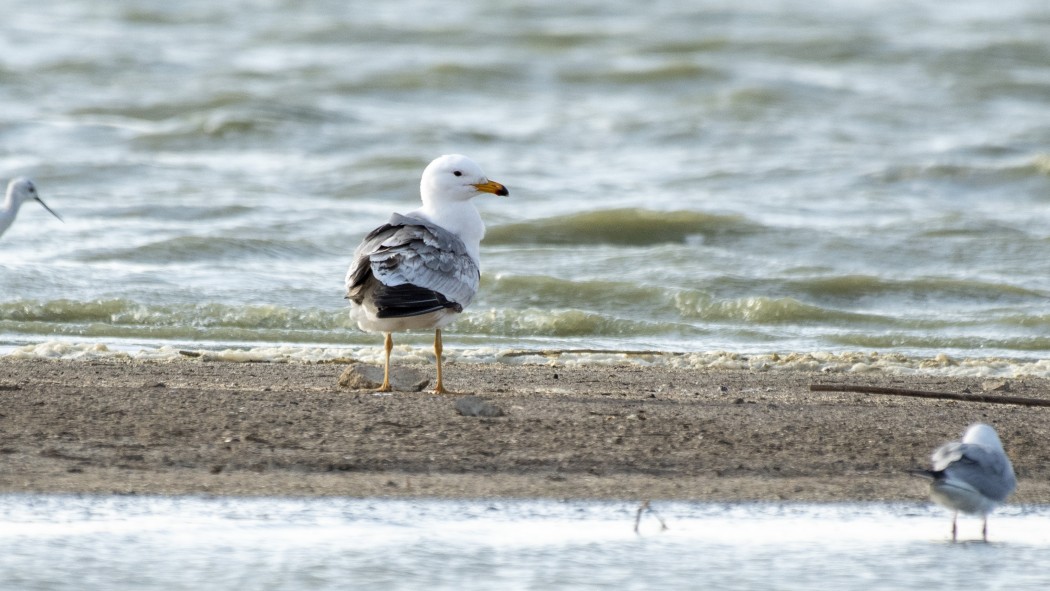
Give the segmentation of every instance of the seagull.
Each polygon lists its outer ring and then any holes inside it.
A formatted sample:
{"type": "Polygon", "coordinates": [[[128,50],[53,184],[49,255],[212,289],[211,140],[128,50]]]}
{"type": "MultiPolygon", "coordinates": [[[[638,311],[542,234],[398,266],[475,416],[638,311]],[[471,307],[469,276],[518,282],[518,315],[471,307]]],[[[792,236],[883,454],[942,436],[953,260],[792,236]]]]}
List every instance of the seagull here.
{"type": "Polygon", "coordinates": [[[50,213],[61,221],[61,217],[47,206],[39,196],[32,180],[24,177],[19,177],[12,180],[7,187],[6,196],[0,214],[0,235],[2,235],[13,222],[23,202],[32,199],[37,201],[50,213]]]}
{"type": "Polygon", "coordinates": [[[932,455],[932,470],[919,470],[914,473],[931,479],[931,498],[939,504],[953,510],[952,541],[957,539],[956,520],[959,512],[983,516],[982,536],[987,543],[987,516],[1016,489],[1016,478],[1010,461],[994,428],[986,424],[977,423],[968,427],[961,441],[949,442],[936,449],[932,455]]]}
{"type": "Polygon", "coordinates": [[[384,380],[378,391],[390,392],[390,357],[393,344],[391,333],[417,329],[435,329],[436,384],[433,393],[446,393],[442,379],[442,348],[441,329],[456,319],[474,298],[480,282],[480,243],[486,228],[471,199],[484,193],[505,196],[509,194],[505,186],[488,178],[474,161],[462,155],[443,155],[430,163],[423,172],[420,185],[422,207],[402,215],[395,212],[386,223],[368,234],[357,248],[345,279],[346,298],[350,300],[350,315],[362,330],[385,333],[384,380]]]}

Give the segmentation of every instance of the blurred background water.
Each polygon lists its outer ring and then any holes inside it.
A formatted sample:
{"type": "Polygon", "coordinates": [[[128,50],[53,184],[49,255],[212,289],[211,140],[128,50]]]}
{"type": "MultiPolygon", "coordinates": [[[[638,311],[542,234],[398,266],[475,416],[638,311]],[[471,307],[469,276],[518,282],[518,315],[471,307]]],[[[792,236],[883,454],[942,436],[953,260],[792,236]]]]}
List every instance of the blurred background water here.
{"type": "Polygon", "coordinates": [[[63,591],[190,590],[213,588],[325,590],[330,589],[677,589],[700,588],[769,590],[852,589],[907,591],[935,588],[1037,590],[1050,584],[1044,558],[1050,544],[1050,512],[1044,507],[1009,507],[991,517],[989,543],[980,542],[980,519],[960,518],[960,543],[949,543],[949,512],[929,505],[870,503],[864,504],[654,503],[655,513],[642,513],[637,533],[633,532],[638,503],[612,502],[390,500],[19,495],[0,495],[0,589],[63,591]]]}
{"type": "Polygon", "coordinates": [[[924,355],[1042,359],[1050,347],[1050,11],[1042,0],[935,3],[902,0],[731,2],[431,2],[130,0],[121,2],[3,0],[4,31],[0,38],[0,179],[29,174],[64,224],[31,203],[0,241],[0,348],[59,342],[155,347],[378,346],[377,337],[359,332],[347,318],[342,281],[353,247],[389,213],[416,207],[420,172],[431,158],[450,151],[468,154],[511,190],[511,197],[477,200],[490,230],[482,246],[483,281],[479,297],[445,339],[451,349],[578,348],[752,353],[874,351],[924,355]]]}

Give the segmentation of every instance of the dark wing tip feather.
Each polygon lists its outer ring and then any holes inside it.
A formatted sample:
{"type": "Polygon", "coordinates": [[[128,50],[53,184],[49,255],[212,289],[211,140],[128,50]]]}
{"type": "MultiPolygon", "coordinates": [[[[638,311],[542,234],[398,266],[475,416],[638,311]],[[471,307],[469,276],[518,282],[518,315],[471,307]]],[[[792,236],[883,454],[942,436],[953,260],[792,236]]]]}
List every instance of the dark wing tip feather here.
{"type": "Polygon", "coordinates": [[[457,312],[462,312],[462,305],[449,300],[441,293],[411,284],[404,284],[395,286],[382,285],[373,292],[373,302],[377,309],[377,318],[405,317],[421,315],[450,308],[457,312]]]}

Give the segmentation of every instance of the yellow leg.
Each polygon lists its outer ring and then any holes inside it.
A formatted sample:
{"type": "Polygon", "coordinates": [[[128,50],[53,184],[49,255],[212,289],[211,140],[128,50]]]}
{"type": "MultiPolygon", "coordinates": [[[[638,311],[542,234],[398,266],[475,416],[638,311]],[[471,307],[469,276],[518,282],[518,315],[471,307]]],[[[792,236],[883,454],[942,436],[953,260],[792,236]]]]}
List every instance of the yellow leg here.
{"type": "Polygon", "coordinates": [[[443,386],[442,373],[442,356],[443,348],[440,329],[436,329],[435,332],[434,348],[436,359],[436,366],[437,374],[436,385],[433,391],[436,394],[443,394],[448,393],[443,386]]]}
{"type": "Polygon", "coordinates": [[[393,345],[392,337],[391,333],[385,333],[385,354],[384,377],[384,381],[377,391],[382,392],[388,392],[392,390],[389,377],[390,375],[390,358],[393,345]]]}

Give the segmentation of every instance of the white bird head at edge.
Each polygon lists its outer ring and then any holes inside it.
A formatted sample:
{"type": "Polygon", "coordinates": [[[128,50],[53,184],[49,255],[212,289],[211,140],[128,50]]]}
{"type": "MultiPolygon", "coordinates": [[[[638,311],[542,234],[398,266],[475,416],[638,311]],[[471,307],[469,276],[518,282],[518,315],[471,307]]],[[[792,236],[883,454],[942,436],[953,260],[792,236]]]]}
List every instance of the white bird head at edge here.
{"type": "Polygon", "coordinates": [[[61,221],[63,221],[60,215],[51,209],[39,196],[34,183],[31,179],[24,177],[19,177],[12,180],[8,185],[6,199],[7,203],[16,211],[21,204],[28,200],[34,200],[38,202],[51,214],[61,221]]]}

